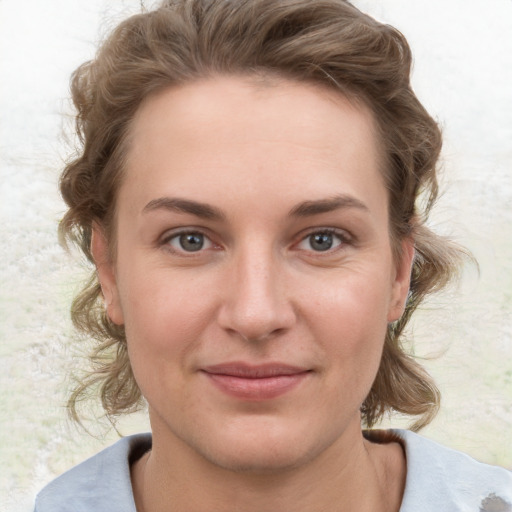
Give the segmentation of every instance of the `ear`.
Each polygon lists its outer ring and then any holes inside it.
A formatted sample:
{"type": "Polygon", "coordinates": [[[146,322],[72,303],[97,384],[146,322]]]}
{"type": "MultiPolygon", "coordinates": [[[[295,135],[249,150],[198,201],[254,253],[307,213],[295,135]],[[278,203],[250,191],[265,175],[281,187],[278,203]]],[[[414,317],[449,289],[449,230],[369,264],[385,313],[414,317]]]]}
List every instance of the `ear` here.
{"type": "Polygon", "coordinates": [[[92,226],[91,247],[91,253],[95,263],[108,317],[114,324],[123,325],[124,321],[123,315],[119,298],[119,294],[114,266],[110,256],[108,242],[103,229],[95,221],[92,226]]]}
{"type": "Polygon", "coordinates": [[[400,259],[396,264],[396,272],[392,284],[391,297],[388,315],[388,322],[390,323],[399,319],[402,315],[404,311],[409,291],[412,267],[415,253],[414,242],[411,238],[405,238],[401,244],[401,252],[400,259]]]}

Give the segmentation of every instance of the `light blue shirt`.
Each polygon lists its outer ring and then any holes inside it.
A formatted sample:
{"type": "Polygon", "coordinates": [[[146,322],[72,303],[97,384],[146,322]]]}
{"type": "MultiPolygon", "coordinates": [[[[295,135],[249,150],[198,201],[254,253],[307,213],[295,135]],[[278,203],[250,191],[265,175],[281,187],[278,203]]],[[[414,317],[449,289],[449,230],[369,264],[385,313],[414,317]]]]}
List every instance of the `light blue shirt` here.
{"type": "MultiPolygon", "coordinates": [[[[502,468],[479,463],[465,454],[449,449],[409,431],[392,429],[391,433],[399,437],[405,448],[407,463],[406,485],[400,512],[512,512],[512,473],[502,468]]],[[[35,512],[136,512],[130,477],[130,460],[139,456],[151,447],[151,434],[142,434],[124,438],[113,445],[68,471],[47,485],[36,497],[35,512]]]]}

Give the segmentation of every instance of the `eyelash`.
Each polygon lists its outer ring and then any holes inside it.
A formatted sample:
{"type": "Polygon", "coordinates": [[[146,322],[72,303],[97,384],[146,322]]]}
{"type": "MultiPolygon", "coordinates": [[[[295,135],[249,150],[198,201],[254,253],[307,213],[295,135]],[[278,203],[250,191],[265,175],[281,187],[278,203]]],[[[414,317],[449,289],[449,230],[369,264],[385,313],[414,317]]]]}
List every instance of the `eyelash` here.
{"type": "Polygon", "coordinates": [[[315,228],[308,233],[300,239],[298,245],[304,242],[314,235],[327,235],[337,237],[340,243],[335,247],[333,248],[329,247],[326,251],[310,251],[316,254],[331,254],[339,250],[343,249],[343,247],[352,243],[353,242],[352,238],[346,231],[333,228],[315,228]]]}
{"type": "Polygon", "coordinates": [[[171,246],[171,241],[187,235],[199,235],[209,242],[213,246],[217,246],[206,233],[200,229],[189,228],[183,230],[171,233],[164,236],[160,243],[160,245],[170,252],[181,255],[188,255],[185,257],[192,257],[199,254],[203,252],[204,248],[205,247],[201,247],[198,251],[187,251],[183,249],[178,249],[171,246]]]}
{"type": "MultiPolygon", "coordinates": [[[[170,252],[187,257],[193,257],[202,253],[207,249],[220,247],[211,240],[210,236],[200,229],[192,229],[188,228],[181,231],[174,232],[167,235],[160,240],[160,245],[170,252]],[[195,251],[187,251],[183,249],[179,249],[172,247],[170,242],[181,237],[188,235],[199,235],[212,246],[206,248],[202,247],[195,251]]],[[[342,250],[344,246],[349,245],[353,243],[353,239],[346,231],[333,228],[314,228],[300,238],[298,242],[293,245],[297,247],[314,235],[325,235],[337,237],[340,243],[333,248],[329,247],[326,251],[317,251],[310,249],[298,249],[320,255],[323,254],[331,254],[339,250],[342,250]]]]}

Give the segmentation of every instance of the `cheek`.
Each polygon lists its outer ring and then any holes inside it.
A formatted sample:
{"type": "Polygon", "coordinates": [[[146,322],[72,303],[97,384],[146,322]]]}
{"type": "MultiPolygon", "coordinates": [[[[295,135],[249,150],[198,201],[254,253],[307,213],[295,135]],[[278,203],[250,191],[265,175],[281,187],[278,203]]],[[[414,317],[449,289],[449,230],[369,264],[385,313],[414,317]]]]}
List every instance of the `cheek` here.
{"type": "Polygon", "coordinates": [[[386,275],[385,270],[371,272],[365,269],[361,269],[356,271],[340,272],[338,276],[334,275],[323,287],[308,286],[309,290],[314,291],[314,294],[309,294],[310,303],[315,316],[322,318],[322,322],[326,327],[330,326],[333,331],[340,330],[357,338],[357,333],[377,331],[381,331],[387,324],[387,316],[389,307],[391,291],[391,285],[383,279],[381,275],[386,275]]]}
{"type": "Polygon", "coordinates": [[[192,282],[188,280],[181,282],[165,278],[165,274],[152,277],[148,272],[137,273],[145,278],[139,279],[134,271],[131,278],[124,280],[121,290],[121,300],[125,321],[125,328],[130,359],[138,381],[149,377],[156,378],[166,365],[183,366],[187,359],[188,354],[192,353],[199,342],[201,335],[207,328],[212,315],[211,299],[205,294],[198,294],[192,282]]]}
{"type": "Polygon", "coordinates": [[[340,372],[372,380],[378,368],[386,334],[389,297],[389,287],[377,279],[369,279],[368,274],[352,274],[351,279],[345,279],[336,286],[336,280],[322,293],[318,292],[312,297],[309,315],[311,325],[316,325],[315,337],[323,347],[330,360],[329,364],[340,366],[340,372]]]}

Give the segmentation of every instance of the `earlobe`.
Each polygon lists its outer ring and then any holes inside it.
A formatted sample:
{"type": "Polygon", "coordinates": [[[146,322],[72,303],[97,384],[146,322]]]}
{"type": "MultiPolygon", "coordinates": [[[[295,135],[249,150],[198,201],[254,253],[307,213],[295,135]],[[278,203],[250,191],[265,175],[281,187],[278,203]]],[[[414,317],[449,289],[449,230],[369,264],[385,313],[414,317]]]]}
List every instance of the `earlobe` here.
{"type": "Polygon", "coordinates": [[[124,321],[120,303],[116,277],[113,263],[110,256],[108,242],[103,229],[95,222],[92,227],[91,244],[91,251],[96,267],[97,273],[103,296],[107,313],[111,321],[115,324],[122,325],[124,321]]]}
{"type": "Polygon", "coordinates": [[[388,322],[393,322],[399,319],[402,315],[405,309],[407,298],[409,293],[412,268],[415,252],[413,239],[407,238],[402,241],[401,248],[401,255],[400,260],[397,264],[396,272],[392,288],[392,293],[388,315],[388,322]]]}

